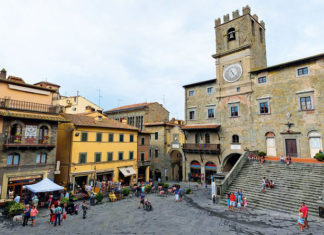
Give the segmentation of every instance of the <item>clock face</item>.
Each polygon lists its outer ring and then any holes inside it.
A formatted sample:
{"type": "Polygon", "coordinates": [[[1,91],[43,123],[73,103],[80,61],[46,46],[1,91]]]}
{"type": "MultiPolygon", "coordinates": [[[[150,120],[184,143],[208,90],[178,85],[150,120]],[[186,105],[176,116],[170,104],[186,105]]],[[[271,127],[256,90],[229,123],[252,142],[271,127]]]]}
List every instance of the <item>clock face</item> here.
{"type": "Polygon", "coordinates": [[[240,64],[238,63],[234,64],[233,64],[226,67],[223,72],[223,77],[225,81],[230,82],[234,82],[238,80],[241,77],[242,73],[242,68],[240,64]]]}

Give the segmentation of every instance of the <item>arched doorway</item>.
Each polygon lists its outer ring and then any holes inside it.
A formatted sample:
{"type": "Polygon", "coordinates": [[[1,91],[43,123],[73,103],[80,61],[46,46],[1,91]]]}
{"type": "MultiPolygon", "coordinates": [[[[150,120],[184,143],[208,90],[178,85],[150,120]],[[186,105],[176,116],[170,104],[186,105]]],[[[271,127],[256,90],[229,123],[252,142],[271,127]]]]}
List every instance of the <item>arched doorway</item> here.
{"type": "Polygon", "coordinates": [[[267,156],[276,156],[276,149],[275,138],[275,134],[272,132],[267,132],[265,136],[266,136],[267,153],[267,156]]]}
{"type": "Polygon", "coordinates": [[[162,181],[162,175],[160,170],[159,169],[155,169],[154,172],[155,180],[158,181],[159,177],[162,181]]]}
{"type": "Polygon", "coordinates": [[[191,179],[196,182],[201,180],[201,166],[199,162],[197,161],[192,161],[190,165],[190,167],[191,179]]]}
{"type": "Polygon", "coordinates": [[[182,168],[182,154],[177,150],[173,150],[170,155],[171,167],[171,180],[174,181],[182,181],[183,177],[182,168]]]}
{"type": "Polygon", "coordinates": [[[205,165],[205,173],[206,177],[206,181],[209,185],[211,182],[211,176],[215,174],[217,172],[216,168],[216,164],[212,162],[207,162],[205,165]]]}
{"type": "Polygon", "coordinates": [[[238,153],[232,153],[228,155],[225,159],[223,163],[223,172],[229,172],[236,163],[240,157],[242,155],[238,153]]]}
{"type": "Polygon", "coordinates": [[[321,150],[322,150],[322,143],[321,134],[317,131],[312,131],[308,133],[310,149],[310,154],[312,158],[321,150]]]}

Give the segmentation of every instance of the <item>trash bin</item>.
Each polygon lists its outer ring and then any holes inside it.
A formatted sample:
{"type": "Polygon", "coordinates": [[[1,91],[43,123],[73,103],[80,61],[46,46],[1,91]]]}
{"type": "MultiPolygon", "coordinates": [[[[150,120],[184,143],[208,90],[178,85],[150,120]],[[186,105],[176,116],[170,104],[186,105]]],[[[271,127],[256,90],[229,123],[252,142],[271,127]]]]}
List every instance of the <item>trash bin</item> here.
{"type": "Polygon", "coordinates": [[[319,217],[324,218],[324,207],[319,207],[319,217]]]}

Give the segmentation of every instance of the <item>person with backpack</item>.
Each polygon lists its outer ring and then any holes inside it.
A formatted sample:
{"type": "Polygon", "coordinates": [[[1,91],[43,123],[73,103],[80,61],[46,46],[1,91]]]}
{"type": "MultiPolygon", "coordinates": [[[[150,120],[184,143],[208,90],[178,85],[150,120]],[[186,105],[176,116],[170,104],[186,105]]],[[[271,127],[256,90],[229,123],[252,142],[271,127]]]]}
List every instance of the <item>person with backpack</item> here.
{"type": "Polygon", "coordinates": [[[57,224],[57,220],[60,227],[61,223],[61,219],[62,209],[60,205],[57,205],[55,208],[55,221],[54,226],[58,225],[57,224]]]}

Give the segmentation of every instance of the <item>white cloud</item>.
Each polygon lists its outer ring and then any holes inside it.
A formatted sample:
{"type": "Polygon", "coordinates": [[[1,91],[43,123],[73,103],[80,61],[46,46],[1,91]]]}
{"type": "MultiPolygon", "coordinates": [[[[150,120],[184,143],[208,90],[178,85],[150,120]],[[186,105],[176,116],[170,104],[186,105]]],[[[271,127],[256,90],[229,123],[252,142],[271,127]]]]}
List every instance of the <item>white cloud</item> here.
{"type": "MultiPolygon", "coordinates": [[[[164,101],[172,116],[183,119],[184,103],[184,93],[182,85],[193,82],[215,78],[215,65],[211,56],[215,51],[214,19],[241,8],[244,4],[238,0],[219,1],[205,0],[201,1],[189,0],[145,0],[113,0],[89,1],[84,0],[52,1],[48,0],[8,1],[2,0],[1,5],[0,26],[1,30],[0,59],[0,66],[5,67],[10,74],[23,77],[28,83],[46,79],[61,85],[63,94],[74,95],[78,91],[91,100],[98,103],[98,89],[101,89],[103,97],[102,106],[106,109],[121,105],[146,101],[164,101]]],[[[324,48],[321,38],[324,38],[322,15],[324,4],[319,0],[305,1],[294,1],[294,5],[289,1],[244,1],[251,6],[253,13],[257,13],[266,24],[267,32],[266,38],[267,44],[268,64],[274,64],[323,52],[324,48]]]]}

